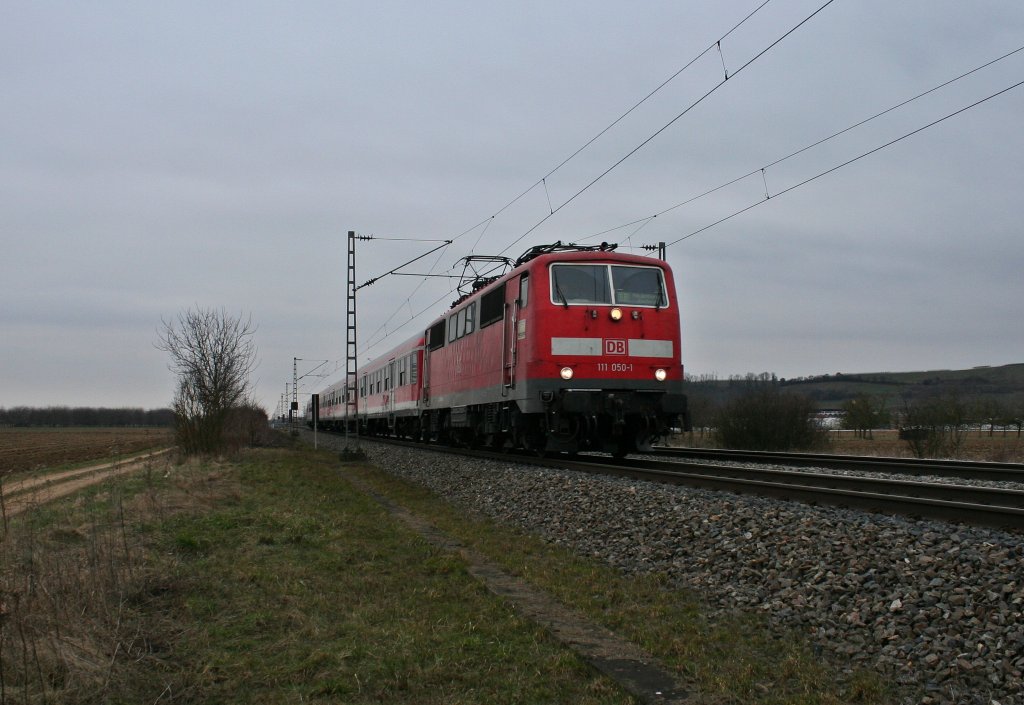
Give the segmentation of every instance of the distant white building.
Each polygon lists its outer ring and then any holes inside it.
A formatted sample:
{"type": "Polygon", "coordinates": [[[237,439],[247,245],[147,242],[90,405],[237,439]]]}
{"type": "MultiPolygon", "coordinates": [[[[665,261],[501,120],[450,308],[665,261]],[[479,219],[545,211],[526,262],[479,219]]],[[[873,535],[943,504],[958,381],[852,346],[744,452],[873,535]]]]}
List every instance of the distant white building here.
{"type": "Polygon", "coordinates": [[[843,410],[829,409],[821,410],[815,415],[815,422],[818,427],[822,429],[831,430],[838,429],[842,427],[845,414],[843,410]]]}

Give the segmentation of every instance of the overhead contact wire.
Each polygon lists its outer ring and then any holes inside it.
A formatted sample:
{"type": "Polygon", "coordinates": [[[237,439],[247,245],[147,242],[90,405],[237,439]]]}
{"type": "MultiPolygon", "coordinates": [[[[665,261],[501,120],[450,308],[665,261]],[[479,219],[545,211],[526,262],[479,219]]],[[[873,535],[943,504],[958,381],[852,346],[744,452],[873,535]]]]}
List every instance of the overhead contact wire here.
{"type": "Polygon", "coordinates": [[[662,210],[650,216],[639,218],[585,237],[581,241],[592,239],[668,213],[760,173],[762,174],[766,195],[769,193],[765,174],[766,170],[814,148],[937,91],[1018,53],[1024,51],[1024,45],[959,75],[851,125],[760,167],[662,210]]]}
{"type": "Polygon", "coordinates": [[[832,4],[836,0],[829,0],[745,63],[730,77],[722,80],[660,128],[641,142],[635,147],[582,188],[503,249],[499,255],[507,251],[534,231],[563,208],[585,192],[692,110],[713,94],[731,78],[736,76],[832,4]]]}
{"type": "MultiPolygon", "coordinates": [[[[902,141],[932,127],[1004,94],[1023,85],[1024,81],[1021,81],[946,115],[899,137],[817,174],[783,190],[772,196],[771,200],[804,186],[812,182],[902,141]]],[[[666,247],[677,244],[746,212],[770,200],[766,197],[727,216],[669,243],[666,247]]]]}
{"type": "MultiPolygon", "coordinates": [[[[490,218],[494,218],[516,203],[540,185],[544,184],[545,180],[553,175],[613,128],[709,52],[720,46],[721,41],[727,38],[749,20],[772,0],[764,0],[746,16],[719,38],[703,50],[605,127],[530,186],[499,209],[490,218]]],[[[478,225],[469,230],[475,229],[478,225]]]]}

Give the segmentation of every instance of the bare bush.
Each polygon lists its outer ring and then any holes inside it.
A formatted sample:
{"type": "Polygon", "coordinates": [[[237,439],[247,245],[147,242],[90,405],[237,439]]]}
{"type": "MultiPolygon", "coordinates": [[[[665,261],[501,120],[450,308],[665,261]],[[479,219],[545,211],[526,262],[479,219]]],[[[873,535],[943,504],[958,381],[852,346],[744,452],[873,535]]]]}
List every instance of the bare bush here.
{"type": "Polygon", "coordinates": [[[814,423],[815,405],[811,399],[799,395],[783,394],[773,387],[762,387],[725,404],[717,415],[715,423],[715,436],[718,443],[725,448],[770,451],[801,450],[820,446],[826,442],[826,436],[814,423]]]}
{"type": "Polygon", "coordinates": [[[228,416],[224,429],[224,443],[227,449],[234,451],[244,447],[255,447],[269,445],[272,431],[269,426],[269,420],[266,410],[251,402],[232,409],[228,416]]]}
{"type": "Polygon", "coordinates": [[[174,321],[164,321],[156,347],[172,356],[169,367],[179,378],[172,407],[175,414],[178,443],[185,454],[218,452],[224,448],[226,424],[233,410],[245,406],[255,407],[247,398],[249,391],[249,377],[256,364],[256,349],[252,337],[255,331],[250,319],[235,318],[222,311],[197,308],[181,312],[174,321]]]}
{"type": "Polygon", "coordinates": [[[958,394],[952,392],[924,399],[907,397],[903,399],[902,421],[900,429],[900,438],[905,441],[915,457],[950,458],[959,456],[969,427],[970,417],[968,405],[958,394]]]}

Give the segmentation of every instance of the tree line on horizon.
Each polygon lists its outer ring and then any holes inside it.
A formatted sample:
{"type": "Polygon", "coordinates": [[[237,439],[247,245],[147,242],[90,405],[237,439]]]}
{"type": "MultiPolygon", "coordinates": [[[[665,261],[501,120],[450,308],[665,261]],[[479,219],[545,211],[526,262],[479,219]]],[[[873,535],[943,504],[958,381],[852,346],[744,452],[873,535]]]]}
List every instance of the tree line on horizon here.
{"type": "Polygon", "coordinates": [[[98,407],[76,407],[58,406],[38,407],[16,406],[9,408],[0,407],[0,426],[16,427],[170,427],[174,425],[175,416],[172,410],[168,408],[147,410],[141,408],[123,407],[114,408],[98,407]]]}

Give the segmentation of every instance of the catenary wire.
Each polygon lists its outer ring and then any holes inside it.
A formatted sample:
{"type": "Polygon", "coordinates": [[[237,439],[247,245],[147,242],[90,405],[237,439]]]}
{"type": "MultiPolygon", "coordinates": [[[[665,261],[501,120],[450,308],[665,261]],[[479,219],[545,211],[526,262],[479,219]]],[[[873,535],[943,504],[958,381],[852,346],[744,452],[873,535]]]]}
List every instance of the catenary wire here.
{"type": "MultiPolygon", "coordinates": [[[[546,181],[550,177],[571,161],[665,87],[709,52],[720,46],[722,40],[726,39],[743,25],[772,0],[764,0],[747,15],[724,34],[695,56],[628,109],[573,152],[561,162],[496,211],[489,217],[492,219],[499,215],[546,181]]],[[[483,222],[469,229],[467,233],[480,226],[483,222]]]]}
{"type": "Polygon", "coordinates": [[[672,246],[699,234],[767,202],[804,186],[812,182],[902,141],[934,126],[974,108],[1023,85],[1024,81],[1021,81],[933,121],[859,155],[819,173],[763,199],[734,212],[727,216],[675,240],[667,244],[666,247],[672,246]]]}
{"type": "Polygon", "coordinates": [[[745,63],[730,76],[728,75],[694,102],[641,142],[613,164],[522,234],[503,249],[499,254],[503,254],[524,239],[563,208],[572,202],[675,123],[713,94],[729,80],[740,73],[832,4],[836,0],[828,0],[824,4],[787,31],[745,63]]]}
{"type": "Polygon", "coordinates": [[[963,73],[959,75],[855,123],[760,167],[650,215],[621,224],[579,239],[579,241],[587,241],[641,223],[645,226],[658,217],[694,202],[758,174],[763,174],[766,170],[812,149],[922,98],[1023,51],[1024,45],[963,73]]]}

